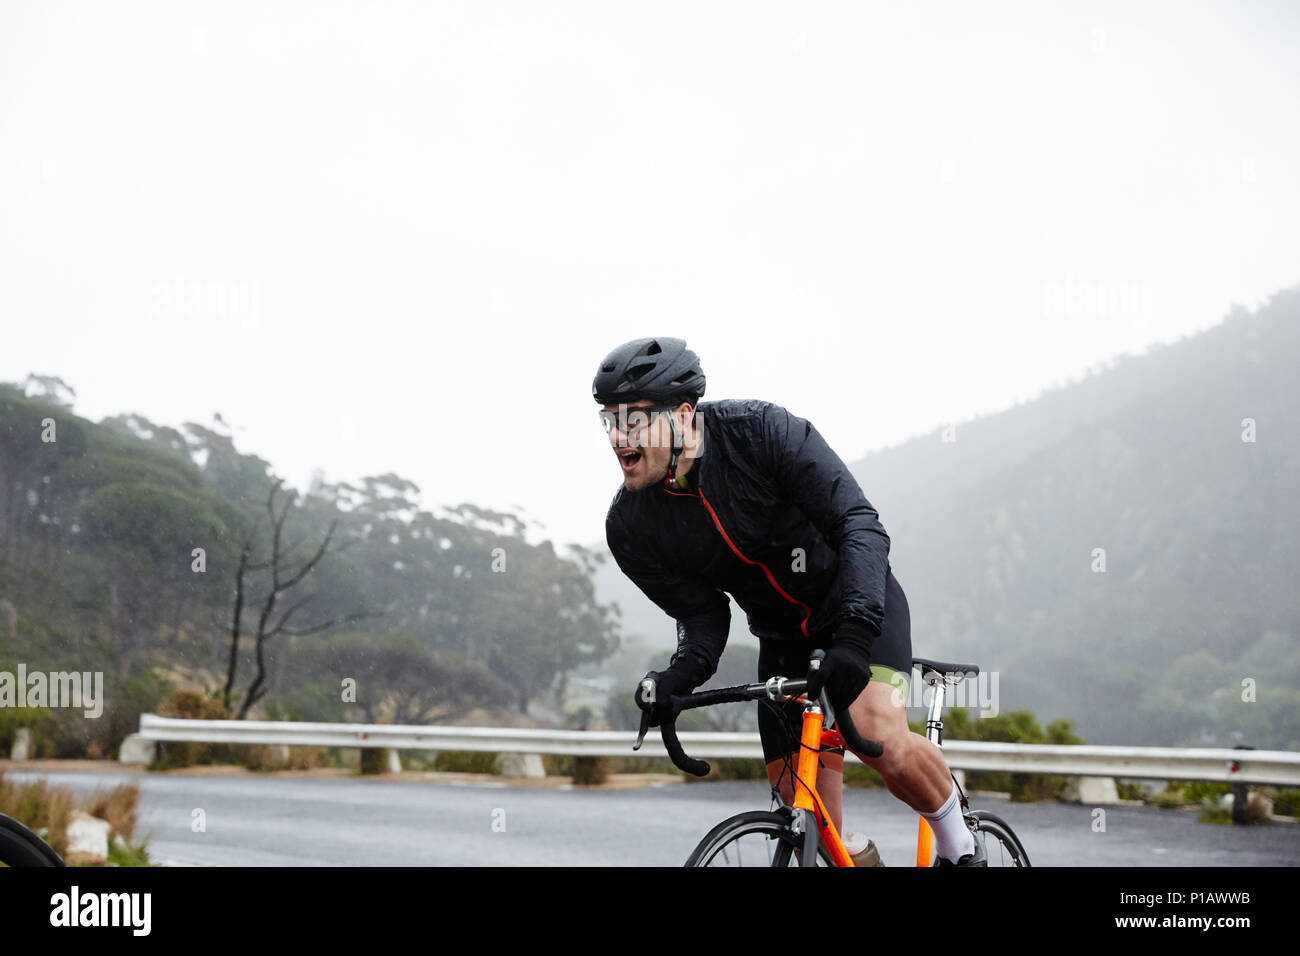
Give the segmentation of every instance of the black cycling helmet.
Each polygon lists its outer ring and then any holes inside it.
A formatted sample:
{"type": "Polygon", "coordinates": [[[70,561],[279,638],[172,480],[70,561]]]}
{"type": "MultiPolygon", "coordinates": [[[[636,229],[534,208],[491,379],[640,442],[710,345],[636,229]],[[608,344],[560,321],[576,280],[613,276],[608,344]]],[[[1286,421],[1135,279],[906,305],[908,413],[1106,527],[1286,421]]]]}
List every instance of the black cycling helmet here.
{"type": "Polygon", "coordinates": [[[616,348],[603,359],[593,381],[592,392],[597,403],[603,405],[616,404],[645,399],[658,403],[690,401],[693,406],[705,392],[705,378],[697,355],[687,348],[684,339],[659,337],[633,340],[616,348]]]}
{"type": "MultiPolygon", "coordinates": [[[[592,386],[593,398],[601,405],[623,404],[644,399],[659,405],[677,405],[687,401],[694,407],[705,391],[706,381],[697,355],[687,348],[684,339],[662,337],[637,339],[620,345],[602,360],[592,386]]],[[[668,488],[675,483],[677,463],[684,448],[684,438],[676,419],[668,416],[674,439],[664,484],[668,488]]]]}

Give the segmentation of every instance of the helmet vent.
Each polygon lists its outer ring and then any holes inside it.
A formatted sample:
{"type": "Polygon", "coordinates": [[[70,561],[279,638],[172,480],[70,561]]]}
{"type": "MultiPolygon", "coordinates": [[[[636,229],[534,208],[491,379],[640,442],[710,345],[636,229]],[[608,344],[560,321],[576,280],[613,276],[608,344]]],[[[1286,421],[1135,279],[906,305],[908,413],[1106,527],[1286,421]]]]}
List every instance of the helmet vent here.
{"type": "Polygon", "coordinates": [[[592,387],[593,398],[605,404],[637,398],[652,402],[680,401],[679,396],[688,395],[697,400],[705,393],[705,379],[697,355],[687,348],[683,339],[665,337],[631,340],[610,352],[602,361],[592,387]]]}

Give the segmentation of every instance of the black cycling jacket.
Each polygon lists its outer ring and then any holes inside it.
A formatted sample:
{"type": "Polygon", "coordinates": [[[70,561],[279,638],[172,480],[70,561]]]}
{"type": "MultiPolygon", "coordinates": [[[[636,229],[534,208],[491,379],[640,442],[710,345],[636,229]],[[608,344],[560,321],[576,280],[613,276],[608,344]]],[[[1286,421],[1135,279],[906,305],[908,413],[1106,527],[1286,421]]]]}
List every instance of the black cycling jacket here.
{"type": "Polygon", "coordinates": [[[747,614],[751,632],[763,639],[821,641],[842,627],[870,639],[881,631],[890,540],[853,475],[811,423],[774,404],[755,400],[700,402],[697,421],[704,440],[682,488],[670,490],[662,482],[638,492],[617,491],[606,518],[607,543],[619,567],[658,606],[677,622],[678,646],[670,664],[699,686],[714,674],[731,626],[727,591],[747,614]]]}

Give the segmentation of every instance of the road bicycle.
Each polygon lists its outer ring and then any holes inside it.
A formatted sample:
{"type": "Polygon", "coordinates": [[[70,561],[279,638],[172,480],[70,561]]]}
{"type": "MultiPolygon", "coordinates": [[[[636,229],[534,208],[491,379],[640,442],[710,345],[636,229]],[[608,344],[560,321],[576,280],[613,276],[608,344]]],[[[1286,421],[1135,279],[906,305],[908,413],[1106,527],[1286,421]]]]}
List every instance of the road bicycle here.
{"type": "Polygon", "coordinates": [[[11,867],[62,867],[66,864],[55,851],[31,830],[13,818],[0,813],[0,864],[11,867]]]}
{"type": "MultiPolygon", "coordinates": [[[[847,713],[840,714],[838,724],[824,689],[816,702],[804,696],[809,680],[774,677],[764,682],[710,690],[669,698],[670,717],[660,722],[661,735],[671,760],[683,771],[702,777],[709,772],[709,763],[686,755],[675,730],[676,714],[684,710],[739,701],[758,701],[785,717],[778,704],[795,699],[804,704],[798,761],[786,756],[782,776],[772,788],[773,810],[742,812],[720,823],[708,832],[685,862],[685,866],[855,866],[816,789],[820,751],[843,746],[873,759],[884,752],[880,743],[860,738],[847,713]],[[780,794],[780,782],[788,772],[794,781],[794,806],[786,805],[780,794]]],[[[1001,817],[986,811],[970,809],[967,795],[957,783],[961,810],[966,824],[985,849],[989,866],[1030,867],[1029,857],[1017,835],[1001,817]]],[[[978,673],[978,666],[914,658],[912,667],[921,669],[923,680],[933,688],[925,736],[937,745],[942,746],[942,710],[947,687],[978,673]]],[[[934,858],[933,833],[927,821],[919,816],[916,866],[932,866],[934,858]]],[[[649,726],[649,714],[643,714],[639,736],[633,750],[639,749],[649,726]]],[[[810,673],[820,667],[826,653],[818,649],[810,659],[810,673]]]]}

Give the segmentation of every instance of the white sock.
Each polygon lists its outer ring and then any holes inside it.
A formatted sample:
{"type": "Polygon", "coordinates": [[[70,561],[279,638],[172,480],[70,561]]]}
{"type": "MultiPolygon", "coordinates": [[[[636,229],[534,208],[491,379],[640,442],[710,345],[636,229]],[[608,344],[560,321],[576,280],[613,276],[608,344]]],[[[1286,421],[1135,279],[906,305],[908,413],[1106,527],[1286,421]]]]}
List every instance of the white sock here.
{"type": "Polygon", "coordinates": [[[936,854],[955,864],[963,855],[974,853],[974,842],[973,837],[963,818],[959,804],[957,788],[954,781],[952,790],[947,800],[939,809],[932,813],[920,813],[922,817],[928,821],[934,833],[936,854]]]}

